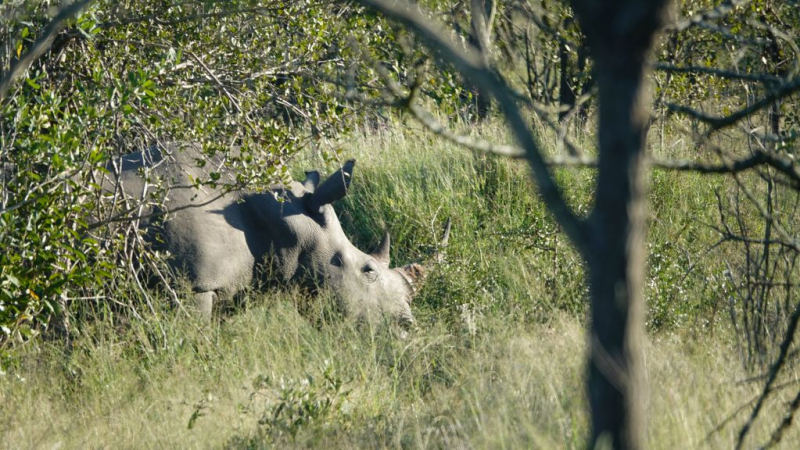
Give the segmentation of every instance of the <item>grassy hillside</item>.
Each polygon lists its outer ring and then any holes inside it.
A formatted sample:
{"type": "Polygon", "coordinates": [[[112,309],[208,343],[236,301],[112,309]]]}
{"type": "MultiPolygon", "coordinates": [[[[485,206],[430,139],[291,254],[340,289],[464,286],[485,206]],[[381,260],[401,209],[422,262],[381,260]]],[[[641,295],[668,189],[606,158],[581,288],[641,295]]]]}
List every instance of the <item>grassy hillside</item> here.
{"type": "MultiPolygon", "coordinates": [[[[582,448],[589,430],[583,390],[584,327],[586,306],[582,264],[536,197],[525,164],[479,157],[413,129],[399,127],[365,132],[341,143],[345,156],[358,158],[352,193],[337,207],[345,229],[362,250],[377,245],[384,228],[392,232],[395,265],[423,259],[439,237],[446,218],[453,218],[453,231],[445,262],[434,268],[414,304],[419,326],[407,340],[398,341],[386,330],[363,330],[350,323],[299,316],[296,306],[307,301],[294,292],[249,293],[240,305],[208,327],[164,307],[125,322],[108,313],[84,327],[68,349],[54,341],[31,341],[3,370],[0,381],[0,448],[282,448],[287,446],[341,448],[582,448]]],[[[644,357],[649,384],[649,435],[651,448],[730,448],[750,408],[739,409],[759,393],[760,379],[748,383],[727,320],[722,285],[726,247],[706,252],[716,239],[706,224],[715,220],[713,187],[725,188],[722,179],[656,171],[651,178],[650,260],[647,289],[649,338],[644,357]]],[[[592,171],[560,169],[558,175],[572,204],[584,212],[590,208],[592,171]]],[[[780,389],[756,425],[749,444],[763,443],[777,423],[793,389],[780,389]]],[[[486,139],[505,141],[504,131],[491,126],[470,130],[486,139]]],[[[297,160],[297,170],[322,167],[322,159],[312,154],[297,160]]],[[[796,427],[782,440],[787,449],[800,438],[796,427]]],[[[787,377],[795,380],[800,374],[796,366],[787,377]]]]}

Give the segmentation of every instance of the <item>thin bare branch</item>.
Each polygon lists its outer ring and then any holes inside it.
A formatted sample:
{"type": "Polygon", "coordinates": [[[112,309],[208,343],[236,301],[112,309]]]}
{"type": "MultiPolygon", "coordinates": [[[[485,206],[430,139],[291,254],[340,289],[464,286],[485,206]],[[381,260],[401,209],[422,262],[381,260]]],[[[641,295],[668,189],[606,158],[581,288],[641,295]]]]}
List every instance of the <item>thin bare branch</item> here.
{"type": "Polygon", "coordinates": [[[765,83],[778,83],[783,79],[769,74],[753,74],[741,73],[733,71],[728,71],[710,67],[692,66],[681,67],[661,62],[656,62],[651,66],[656,70],[667,72],[680,73],[697,73],[717,76],[722,78],[731,79],[735,79],[765,83]]]}
{"type": "Polygon", "coordinates": [[[800,58],[800,49],[796,43],[794,38],[776,27],[765,22],[748,19],[747,24],[755,28],[767,30],[773,40],[779,39],[785,42],[787,46],[791,49],[795,57],[793,60],[793,66],[792,70],[786,71],[792,76],[796,76],[800,67],[798,64],[798,58],[800,58]]]}
{"type": "Polygon", "coordinates": [[[514,159],[521,159],[526,157],[526,153],[517,147],[502,144],[498,145],[486,141],[455,133],[439,122],[434,119],[428,112],[413,102],[407,109],[415,119],[433,133],[449,141],[472,150],[507,157],[514,159]]]}
{"type": "Polygon", "coordinates": [[[235,98],[231,94],[226,87],[220,80],[217,76],[203,61],[199,56],[194,53],[190,51],[185,51],[189,56],[197,62],[197,63],[203,70],[214,82],[218,87],[225,95],[229,100],[236,110],[237,113],[241,114],[242,110],[235,98]]]}
{"type": "MultiPolygon", "coordinates": [[[[720,422],[708,433],[702,443],[708,443],[715,434],[720,431],[743,411],[756,402],[759,396],[757,395],[742,404],[732,413],[720,422]]],[[[797,384],[797,381],[792,381],[786,382],[772,387],[772,392],[777,391],[796,384],[797,384]]]]}
{"type": "Polygon", "coordinates": [[[771,436],[769,441],[763,446],[758,449],[760,450],[764,450],[772,447],[778,444],[782,439],[784,431],[791,425],[794,415],[800,406],[800,389],[791,403],[787,412],[780,424],[775,430],[771,436]]]}
{"type": "Polygon", "coordinates": [[[710,10],[704,11],[684,20],[681,20],[669,25],[665,29],[666,32],[672,32],[681,31],[705,22],[722,18],[728,15],[736,7],[750,2],[750,0],[729,0],[710,10]]]}
{"type": "MultiPolygon", "coordinates": [[[[243,188],[237,184],[217,184],[217,186],[232,187],[229,189],[224,189],[218,194],[202,202],[192,203],[174,207],[168,210],[160,210],[148,213],[139,213],[131,215],[135,210],[140,209],[147,203],[140,199],[132,206],[106,219],[91,223],[87,226],[87,230],[93,230],[113,223],[126,222],[131,222],[141,220],[146,220],[165,216],[182,210],[203,207],[212,203],[227,195],[234,195],[243,188]]],[[[184,188],[199,189],[200,186],[170,186],[169,189],[179,189],[184,188]]]]}
{"type": "Polygon", "coordinates": [[[771,390],[780,370],[783,366],[786,360],[786,356],[793,341],[799,320],[800,322],[800,303],[798,303],[795,308],[791,317],[783,340],[781,343],[779,354],[775,362],[770,369],[769,377],[759,398],[750,416],[745,424],[740,431],[737,442],[736,449],[738,450],[742,448],[745,438],[758,415],[771,390]]]}
{"type": "Polygon", "coordinates": [[[465,48],[459,43],[441,26],[430,21],[416,10],[410,8],[406,2],[391,2],[384,0],[359,0],[359,3],[377,10],[412,29],[442,59],[452,64],[466,77],[481,89],[492,94],[503,112],[513,133],[525,152],[541,195],[548,208],[562,225],[565,232],[579,249],[586,250],[588,240],[586,226],[569,207],[545,162],[544,157],[533,135],[508,89],[496,74],[486,67],[481,56],[471,49],[465,48]]]}
{"type": "MultiPolygon", "coordinates": [[[[688,160],[668,160],[653,158],[647,158],[645,164],[652,168],[681,172],[692,172],[706,174],[734,174],[746,171],[761,166],[768,165],[777,169],[800,184],[800,173],[791,162],[780,157],[766,152],[757,152],[749,157],[720,164],[707,163],[688,160]]],[[[493,154],[514,159],[522,159],[527,157],[526,153],[520,148],[502,144],[496,144],[456,133],[435,119],[428,111],[412,101],[407,102],[383,103],[387,105],[404,106],[420,124],[435,134],[447,140],[472,150],[493,154]]],[[[542,159],[547,166],[596,168],[598,164],[596,159],[588,157],[571,155],[569,156],[558,156],[542,159]]]]}
{"type": "Polygon", "coordinates": [[[789,96],[800,91],[800,75],[785,82],[773,89],[763,98],[742,109],[727,116],[719,117],[711,116],[686,106],[669,103],[666,106],[670,111],[685,114],[710,126],[709,134],[736,124],[743,119],[756,112],[762,109],[770,106],[776,101],[789,96]]]}
{"type": "Polygon", "coordinates": [[[1,76],[0,81],[0,102],[4,99],[16,78],[25,72],[33,62],[42,56],[52,45],[57,34],[66,26],[67,22],[75,16],[94,0],[78,0],[67,6],[66,2],[59,12],[45,28],[40,36],[21,58],[13,62],[8,71],[1,76]]]}

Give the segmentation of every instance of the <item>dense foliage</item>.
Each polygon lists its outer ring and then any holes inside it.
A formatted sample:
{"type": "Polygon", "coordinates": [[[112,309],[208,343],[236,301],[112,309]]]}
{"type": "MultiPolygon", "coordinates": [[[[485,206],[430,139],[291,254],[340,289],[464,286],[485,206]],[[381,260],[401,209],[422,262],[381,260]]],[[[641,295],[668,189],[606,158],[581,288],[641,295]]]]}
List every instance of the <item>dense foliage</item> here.
{"type": "MultiPolygon", "coordinates": [[[[98,227],[103,223],[134,216],[132,208],[124,209],[98,193],[98,176],[113,176],[109,159],[165,141],[189,140],[201,143],[207,154],[226,154],[234,145],[241,150],[240,156],[227,158],[230,165],[236,166],[237,186],[261,186],[288,178],[287,163],[300,148],[310,146],[333,158],[337,154],[329,139],[352,124],[355,109],[336,96],[336,80],[343,78],[342,70],[352,65],[351,40],[360,38],[388,51],[391,46],[373,18],[367,19],[349,7],[311,1],[276,2],[230,1],[169,2],[165,1],[96,1],[57,35],[50,51],[37,61],[0,103],[2,181],[0,213],[0,341],[14,333],[29,334],[31,319],[41,319],[80,300],[103,303],[113,302],[115,288],[130,277],[131,246],[137,246],[138,238],[123,227],[98,227]]],[[[46,30],[55,5],[49,0],[5,3],[2,7],[2,67],[4,72],[14,65],[46,30]]],[[[210,180],[197,180],[198,185],[219,181],[213,172],[210,180]]],[[[145,201],[159,202],[158,194],[145,201]]]]}

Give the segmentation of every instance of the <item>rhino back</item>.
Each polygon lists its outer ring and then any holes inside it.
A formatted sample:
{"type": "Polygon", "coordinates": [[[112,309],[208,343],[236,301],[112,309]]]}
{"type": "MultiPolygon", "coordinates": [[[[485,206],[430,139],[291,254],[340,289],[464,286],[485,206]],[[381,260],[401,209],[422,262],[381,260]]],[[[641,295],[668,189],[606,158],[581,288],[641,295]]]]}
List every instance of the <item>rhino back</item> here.
{"type": "Polygon", "coordinates": [[[264,244],[253,240],[254,228],[240,202],[244,194],[240,192],[226,192],[215,186],[197,184],[197,180],[207,180],[210,172],[217,171],[223,175],[222,183],[234,178],[225,171],[220,159],[203,156],[200,146],[193,144],[170,144],[162,151],[155,147],[121,157],[109,170],[111,174],[104,186],[109,191],[116,186],[120,187],[132,205],[158,193],[161,205],[158,209],[143,208],[141,212],[144,217],[141,224],[149,229],[147,235],[156,246],[171,253],[171,265],[188,276],[194,290],[202,292],[209,291],[232,294],[249,284],[252,279],[257,253],[263,253],[264,244]]]}

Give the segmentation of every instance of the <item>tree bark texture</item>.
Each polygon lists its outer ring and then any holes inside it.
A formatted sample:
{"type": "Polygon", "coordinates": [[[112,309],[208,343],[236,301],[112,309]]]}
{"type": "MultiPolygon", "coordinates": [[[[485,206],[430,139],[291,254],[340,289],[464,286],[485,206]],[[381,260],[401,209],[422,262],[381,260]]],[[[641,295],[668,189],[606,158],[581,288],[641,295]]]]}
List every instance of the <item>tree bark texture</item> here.
{"type": "Polygon", "coordinates": [[[591,313],[588,378],[588,392],[592,421],[591,448],[608,445],[613,448],[636,449],[645,447],[644,377],[640,347],[643,329],[643,301],[642,292],[644,271],[645,203],[643,180],[646,135],[648,120],[648,91],[645,84],[646,66],[654,38],[661,25],[668,0],[630,0],[608,1],[574,0],[573,4],[595,61],[595,77],[599,91],[599,167],[595,207],[589,219],[588,242],[585,257],[588,264],[591,313]]]}

